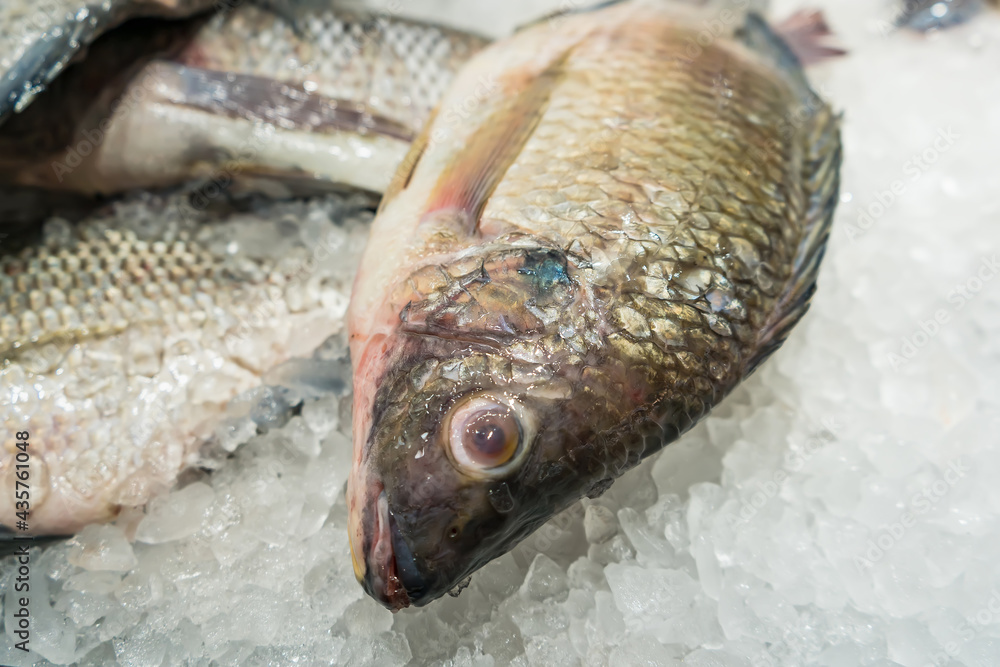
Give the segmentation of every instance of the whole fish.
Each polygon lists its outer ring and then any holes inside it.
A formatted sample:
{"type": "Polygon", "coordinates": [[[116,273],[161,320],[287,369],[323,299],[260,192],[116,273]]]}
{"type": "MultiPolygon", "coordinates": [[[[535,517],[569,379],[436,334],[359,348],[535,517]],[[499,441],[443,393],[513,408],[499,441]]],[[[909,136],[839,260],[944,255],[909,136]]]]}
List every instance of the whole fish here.
{"type": "Polygon", "coordinates": [[[210,8],[216,0],[105,0],[88,2],[79,0],[5,0],[0,7],[0,124],[12,113],[23,111],[70,62],[98,36],[130,18],[146,16],[185,17],[210,8]]]}
{"type": "Polygon", "coordinates": [[[388,15],[358,13],[298,2],[278,13],[246,4],[203,21],[134,23],[96,41],[88,58],[73,67],[16,122],[0,128],[0,181],[104,195],[131,189],[163,187],[201,178],[214,187],[227,187],[235,180],[252,185],[264,178],[304,187],[346,186],[380,194],[460,66],[487,43],[482,37],[388,15]],[[124,62],[134,65],[115,78],[108,76],[124,62]]]}
{"type": "Polygon", "coordinates": [[[837,198],[841,151],[838,116],[810,89],[794,54],[755,13],[740,18],[736,3],[699,8],[661,2],[633,1],[547,20],[488,48],[465,67],[384,195],[354,289],[349,319],[354,377],[354,465],[349,482],[350,538],[356,575],[370,595],[392,610],[433,601],[579,498],[599,496],[618,476],[689,429],[782,343],[808,306],[837,198]],[[484,80],[497,82],[496,93],[472,106],[475,88],[484,80]],[[721,26],[709,40],[704,26],[721,26]]]}
{"type": "MultiPolygon", "coordinates": [[[[0,526],[15,527],[16,431],[31,433],[31,534],[70,534],[88,523],[110,519],[172,485],[180,471],[197,461],[203,442],[231,438],[224,421],[229,400],[260,385],[269,370],[292,357],[306,355],[343,325],[348,285],[367,230],[357,223],[340,230],[330,222],[341,216],[364,219],[366,202],[273,205],[265,216],[233,213],[205,187],[189,195],[143,196],[100,210],[79,225],[50,219],[43,237],[16,251],[10,225],[0,228],[0,415],[7,429],[0,443],[0,526]]],[[[127,33],[106,35],[92,45],[90,57],[0,130],[0,162],[36,149],[39,169],[53,176],[50,137],[60,112],[71,112],[105,134],[86,164],[79,163],[63,180],[100,191],[197,176],[201,168],[216,176],[300,169],[293,160],[302,156],[331,180],[382,190],[417,132],[463,60],[485,42],[481,38],[402,19],[313,8],[287,19],[248,4],[202,24],[131,23],[127,33]],[[108,125],[100,125],[109,97],[98,78],[122,55],[161,51],[174,52],[175,59],[156,61],[144,70],[154,81],[134,102],[127,92],[108,125]],[[239,154],[245,137],[265,135],[251,155],[239,154]],[[333,139],[354,151],[353,157],[332,154],[333,139]],[[59,107],[71,101],[88,100],[93,109],[59,107]],[[15,120],[24,132],[4,134],[15,120]],[[24,124],[38,116],[35,135],[24,124]]],[[[74,124],[73,151],[88,125],[74,124]]],[[[145,86],[140,77],[125,89],[145,86]]]]}

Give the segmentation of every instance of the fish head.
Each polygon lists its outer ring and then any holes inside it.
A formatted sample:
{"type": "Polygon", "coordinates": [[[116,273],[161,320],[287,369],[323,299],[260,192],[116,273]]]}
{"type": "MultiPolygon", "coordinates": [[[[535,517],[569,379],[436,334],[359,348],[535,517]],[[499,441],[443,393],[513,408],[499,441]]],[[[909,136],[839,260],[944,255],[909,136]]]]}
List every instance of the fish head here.
{"type": "Polygon", "coordinates": [[[476,254],[452,265],[417,271],[407,282],[416,293],[395,301],[403,304],[393,329],[368,341],[355,361],[355,466],[349,482],[350,533],[355,572],[368,594],[391,609],[424,605],[458,586],[469,574],[510,549],[582,493],[592,471],[580,470],[600,457],[579,456],[582,446],[598,446],[593,427],[607,420],[600,403],[579,386],[581,359],[558,333],[583,310],[577,284],[563,252],[548,249],[507,247],[476,254]]]}

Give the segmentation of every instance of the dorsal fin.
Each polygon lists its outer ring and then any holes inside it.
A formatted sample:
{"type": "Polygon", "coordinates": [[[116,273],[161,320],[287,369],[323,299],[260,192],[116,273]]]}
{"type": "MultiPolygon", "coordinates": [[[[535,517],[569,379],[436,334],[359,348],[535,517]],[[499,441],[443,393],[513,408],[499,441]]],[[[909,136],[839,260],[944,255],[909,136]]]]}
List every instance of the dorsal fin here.
{"type": "Polygon", "coordinates": [[[462,149],[456,153],[441,174],[429,197],[425,215],[446,211],[458,212],[467,222],[470,235],[475,232],[482,212],[489,198],[534,131],[546,109],[553,90],[561,79],[565,62],[572,48],[541,72],[510,83],[499,108],[484,122],[480,125],[462,149]]]}

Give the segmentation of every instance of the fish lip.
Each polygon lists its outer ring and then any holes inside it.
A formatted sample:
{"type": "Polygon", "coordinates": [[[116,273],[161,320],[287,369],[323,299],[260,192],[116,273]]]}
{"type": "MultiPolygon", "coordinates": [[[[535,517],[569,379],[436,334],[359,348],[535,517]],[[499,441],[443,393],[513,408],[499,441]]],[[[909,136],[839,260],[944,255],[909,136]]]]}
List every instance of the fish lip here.
{"type": "Polygon", "coordinates": [[[390,529],[391,541],[393,549],[395,569],[410,602],[419,606],[427,591],[427,585],[416,564],[414,556],[410,547],[399,531],[392,511],[388,513],[390,529]]]}
{"type": "Polygon", "coordinates": [[[414,564],[412,555],[399,534],[388,506],[388,499],[384,489],[381,489],[372,509],[369,513],[371,526],[369,547],[366,570],[362,584],[366,592],[379,603],[394,612],[409,606],[411,602],[410,595],[404,582],[404,578],[415,584],[419,578],[414,564]],[[404,552],[401,564],[406,573],[401,579],[396,550],[397,543],[404,552]]]}

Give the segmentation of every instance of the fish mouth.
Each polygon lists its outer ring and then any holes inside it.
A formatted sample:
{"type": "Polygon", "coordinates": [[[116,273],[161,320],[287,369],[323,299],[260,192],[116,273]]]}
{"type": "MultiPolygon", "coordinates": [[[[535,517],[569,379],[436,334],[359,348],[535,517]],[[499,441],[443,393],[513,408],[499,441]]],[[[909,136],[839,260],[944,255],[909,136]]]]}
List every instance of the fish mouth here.
{"type": "Polygon", "coordinates": [[[368,506],[365,513],[363,531],[366,550],[363,564],[358,562],[358,554],[353,543],[351,547],[355,573],[367,594],[384,606],[394,612],[419,602],[426,590],[425,582],[416,565],[411,549],[400,533],[390,510],[385,490],[380,488],[376,501],[368,506]]]}

